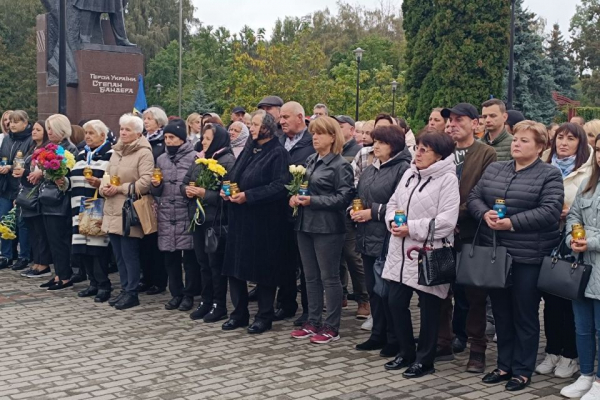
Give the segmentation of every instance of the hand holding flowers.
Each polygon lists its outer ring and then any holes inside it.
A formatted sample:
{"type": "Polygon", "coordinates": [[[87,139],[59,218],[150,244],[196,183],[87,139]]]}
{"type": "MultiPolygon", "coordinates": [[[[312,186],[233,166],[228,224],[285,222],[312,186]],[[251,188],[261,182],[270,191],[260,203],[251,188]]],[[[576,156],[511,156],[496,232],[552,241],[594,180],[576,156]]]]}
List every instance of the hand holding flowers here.
{"type": "Polygon", "coordinates": [[[297,216],[298,210],[298,204],[302,205],[295,196],[299,194],[301,185],[306,183],[308,183],[304,181],[306,172],[306,168],[301,165],[292,165],[289,167],[289,171],[292,175],[292,179],[288,185],[284,186],[288,190],[288,194],[293,197],[290,202],[290,205],[293,209],[293,217],[297,216]]]}

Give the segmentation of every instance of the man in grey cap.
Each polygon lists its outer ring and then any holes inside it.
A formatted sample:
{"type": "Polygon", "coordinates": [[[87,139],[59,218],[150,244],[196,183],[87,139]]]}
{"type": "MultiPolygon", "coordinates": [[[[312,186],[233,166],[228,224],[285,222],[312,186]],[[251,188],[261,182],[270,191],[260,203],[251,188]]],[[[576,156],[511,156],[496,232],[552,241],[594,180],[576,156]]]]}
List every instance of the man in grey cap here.
{"type": "MultiPolygon", "coordinates": [[[[370,307],[369,298],[367,293],[362,258],[356,251],[356,227],[354,223],[350,218],[346,218],[346,235],[342,255],[340,269],[340,275],[344,293],[342,307],[346,308],[348,300],[348,272],[349,272],[353,287],[353,294],[358,304],[358,308],[356,317],[359,319],[367,319],[370,315],[370,307]]],[[[354,138],[355,126],[355,121],[350,117],[346,115],[339,115],[332,117],[339,123],[344,139],[345,143],[342,150],[342,155],[350,164],[362,147],[354,138]]]]}
{"type": "Polygon", "coordinates": [[[258,104],[257,108],[265,111],[273,116],[277,122],[279,122],[281,109],[284,103],[282,99],[277,96],[272,95],[264,97],[258,104]]]}

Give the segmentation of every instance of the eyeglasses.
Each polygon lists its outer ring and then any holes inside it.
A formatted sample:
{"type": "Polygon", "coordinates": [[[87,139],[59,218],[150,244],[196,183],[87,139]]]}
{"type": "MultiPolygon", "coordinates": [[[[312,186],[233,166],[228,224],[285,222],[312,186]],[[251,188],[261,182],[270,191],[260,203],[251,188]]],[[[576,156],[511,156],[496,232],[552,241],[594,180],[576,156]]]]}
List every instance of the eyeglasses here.
{"type": "Polygon", "coordinates": [[[423,155],[429,152],[433,152],[434,151],[429,148],[423,147],[419,147],[414,151],[417,153],[421,155],[423,155]]]}

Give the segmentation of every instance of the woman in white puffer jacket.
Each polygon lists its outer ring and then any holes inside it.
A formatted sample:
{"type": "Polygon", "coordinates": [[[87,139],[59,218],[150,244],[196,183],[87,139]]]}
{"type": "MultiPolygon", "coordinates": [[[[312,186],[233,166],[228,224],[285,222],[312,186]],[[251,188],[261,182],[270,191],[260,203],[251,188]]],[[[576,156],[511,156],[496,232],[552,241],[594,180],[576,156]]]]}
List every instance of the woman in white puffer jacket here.
{"type": "Polygon", "coordinates": [[[406,378],[415,378],[434,372],[433,362],[435,358],[441,300],[447,297],[450,284],[427,287],[419,285],[416,252],[412,252],[412,259],[407,256],[407,250],[422,247],[428,236],[430,222],[435,219],[434,247],[442,247],[442,238],[452,243],[459,212],[460,196],[453,154],[455,146],[450,136],[431,132],[419,135],[414,159],[410,169],[405,172],[395,192],[390,199],[387,206],[386,221],[392,234],[385,266],[382,277],[390,281],[389,295],[388,300],[395,332],[400,345],[400,352],[394,361],[399,367],[404,366],[410,367],[402,374],[406,378]],[[421,323],[418,352],[415,347],[409,307],[413,292],[417,293],[420,301],[421,323]],[[399,227],[394,222],[395,210],[404,210],[407,217],[407,223],[399,227]]]}

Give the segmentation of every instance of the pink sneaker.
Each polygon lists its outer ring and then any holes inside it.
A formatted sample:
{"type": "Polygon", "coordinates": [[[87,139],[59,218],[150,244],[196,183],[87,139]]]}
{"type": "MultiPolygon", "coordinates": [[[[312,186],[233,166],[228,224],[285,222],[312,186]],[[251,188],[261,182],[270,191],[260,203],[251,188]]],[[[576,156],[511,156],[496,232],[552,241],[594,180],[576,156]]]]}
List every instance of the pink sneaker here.
{"type": "Polygon", "coordinates": [[[318,330],[313,324],[309,322],[305,322],[300,329],[295,330],[291,332],[291,336],[294,338],[299,339],[311,337],[315,335],[317,335],[316,334],[318,330]]]}
{"type": "Polygon", "coordinates": [[[340,338],[339,333],[332,328],[327,326],[323,326],[318,333],[314,334],[310,339],[311,343],[324,344],[339,340],[340,338]]]}

